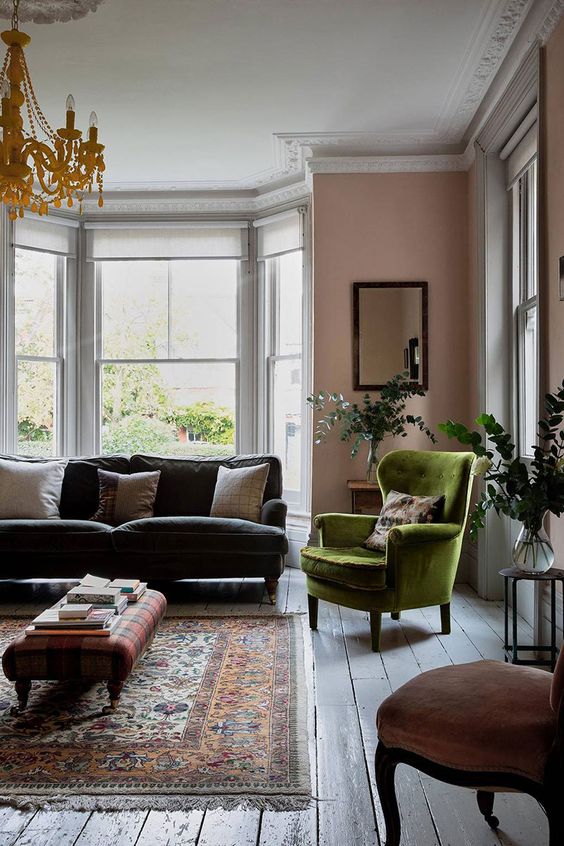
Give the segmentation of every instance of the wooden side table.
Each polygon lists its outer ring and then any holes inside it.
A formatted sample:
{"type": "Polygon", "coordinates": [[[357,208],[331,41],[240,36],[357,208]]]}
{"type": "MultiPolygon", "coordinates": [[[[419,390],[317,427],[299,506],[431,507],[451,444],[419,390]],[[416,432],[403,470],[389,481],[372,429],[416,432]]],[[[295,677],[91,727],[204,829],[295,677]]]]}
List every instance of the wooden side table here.
{"type": "Polygon", "coordinates": [[[377,482],[369,482],[362,480],[348,480],[347,486],[351,493],[351,510],[353,514],[379,514],[382,506],[382,495],[379,486],[377,482]]]}
{"type": "MultiPolygon", "coordinates": [[[[559,580],[564,587],[564,571],[553,567],[545,573],[527,573],[513,567],[503,569],[498,572],[504,577],[504,640],[505,662],[511,660],[512,664],[549,666],[553,672],[559,650],[556,644],[556,584],[559,580]],[[517,583],[522,580],[550,583],[551,599],[551,618],[550,622],[551,632],[550,645],[523,645],[518,643],[517,628],[517,583]],[[533,660],[518,658],[519,651],[526,652],[549,652],[549,659],[533,660]],[[512,640],[509,644],[509,580],[512,580],[512,640]]],[[[562,625],[564,630],[564,608],[562,625]]]]}

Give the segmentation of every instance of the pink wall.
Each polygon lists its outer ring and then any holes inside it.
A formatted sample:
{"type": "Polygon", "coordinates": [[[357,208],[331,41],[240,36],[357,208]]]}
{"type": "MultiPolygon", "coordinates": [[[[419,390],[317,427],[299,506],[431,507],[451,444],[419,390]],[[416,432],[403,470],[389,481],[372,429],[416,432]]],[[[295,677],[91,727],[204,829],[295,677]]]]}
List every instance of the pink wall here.
{"type": "MultiPolygon", "coordinates": [[[[314,264],[314,390],[340,391],[348,398],[352,398],[352,282],[361,281],[428,280],[429,286],[429,390],[425,398],[414,400],[409,410],[422,415],[431,428],[450,417],[470,423],[470,400],[475,371],[475,346],[470,334],[468,275],[468,175],[464,173],[401,173],[393,174],[315,175],[313,188],[314,264]]],[[[349,447],[333,432],[325,444],[313,448],[313,474],[312,513],[350,510],[346,480],[365,476],[365,452],[352,461],[349,447]]],[[[415,429],[406,439],[385,442],[383,452],[398,447],[427,448],[433,445],[415,429]]],[[[439,444],[440,448],[457,448],[442,435],[439,444]]]]}
{"type": "MultiPolygon", "coordinates": [[[[547,380],[546,388],[553,389],[564,380],[564,301],[559,300],[559,257],[564,254],[564,18],[552,35],[546,47],[546,83],[544,108],[546,145],[545,150],[546,184],[546,275],[544,292],[546,308],[546,324],[547,340],[544,359],[546,364],[547,380]]],[[[564,518],[551,518],[550,533],[554,542],[558,566],[564,566],[564,518]]]]}

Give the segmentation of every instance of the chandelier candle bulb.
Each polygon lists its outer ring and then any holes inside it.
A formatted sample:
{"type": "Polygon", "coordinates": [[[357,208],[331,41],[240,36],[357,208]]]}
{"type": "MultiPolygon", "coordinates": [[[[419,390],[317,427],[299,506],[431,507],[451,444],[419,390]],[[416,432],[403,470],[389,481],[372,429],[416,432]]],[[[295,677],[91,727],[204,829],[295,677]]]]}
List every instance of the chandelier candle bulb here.
{"type": "Polygon", "coordinates": [[[75,130],[75,102],[73,96],[69,94],[66,100],[66,130],[75,130]]]}

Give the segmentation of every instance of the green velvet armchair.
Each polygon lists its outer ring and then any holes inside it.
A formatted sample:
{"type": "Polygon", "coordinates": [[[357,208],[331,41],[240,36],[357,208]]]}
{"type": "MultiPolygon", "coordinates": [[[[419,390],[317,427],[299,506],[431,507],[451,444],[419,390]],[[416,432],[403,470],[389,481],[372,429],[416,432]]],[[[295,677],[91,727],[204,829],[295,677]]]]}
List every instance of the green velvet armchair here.
{"type": "Polygon", "coordinates": [[[301,566],[306,575],[310,627],[316,630],[319,599],[370,612],[372,651],[380,652],[381,614],[388,612],[397,620],[402,610],[440,605],[442,634],[450,634],[450,601],[462,545],[471,492],[473,453],[399,450],[387,454],[378,465],[378,479],[384,500],[391,489],[414,495],[445,495],[445,502],[440,523],[402,525],[393,527],[388,534],[386,553],[369,550],[362,545],[371,533],[377,518],[373,516],[331,513],[316,516],[313,523],[319,531],[319,547],[307,547],[301,550],[301,566]]]}

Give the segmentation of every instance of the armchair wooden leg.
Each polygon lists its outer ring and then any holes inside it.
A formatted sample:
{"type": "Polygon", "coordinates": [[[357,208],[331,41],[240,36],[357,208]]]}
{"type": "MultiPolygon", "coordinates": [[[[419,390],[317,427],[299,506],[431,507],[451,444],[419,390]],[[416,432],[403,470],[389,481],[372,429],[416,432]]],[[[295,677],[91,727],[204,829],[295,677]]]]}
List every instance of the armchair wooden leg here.
{"type": "Polygon", "coordinates": [[[441,623],[441,633],[446,635],[451,633],[450,603],[451,602],[440,605],[441,623]]]}
{"type": "Polygon", "coordinates": [[[399,611],[395,612],[391,612],[391,619],[396,620],[400,620],[401,612],[399,611]]]}
{"type": "Polygon", "coordinates": [[[375,759],[376,767],[376,782],[385,822],[386,834],[385,846],[400,846],[401,832],[401,823],[395,791],[395,777],[396,761],[390,756],[388,751],[382,743],[378,743],[375,759]]]}
{"type": "Polygon", "coordinates": [[[381,612],[374,611],[370,611],[370,623],[371,633],[372,651],[376,652],[380,652],[381,638],[381,630],[382,616],[381,612]]]}
{"type": "Polygon", "coordinates": [[[317,630],[318,618],[318,611],[319,599],[315,597],[308,594],[308,607],[309,621],[310,629],[317,630]]]}
{"type": "Polygon", "coordinates": [[[477,800],[480,811],[488,825],[494,830],[499,827],[499,820],[493,813],[494,798],[495,794],[490,791],[477,790],[477,800]]]}

